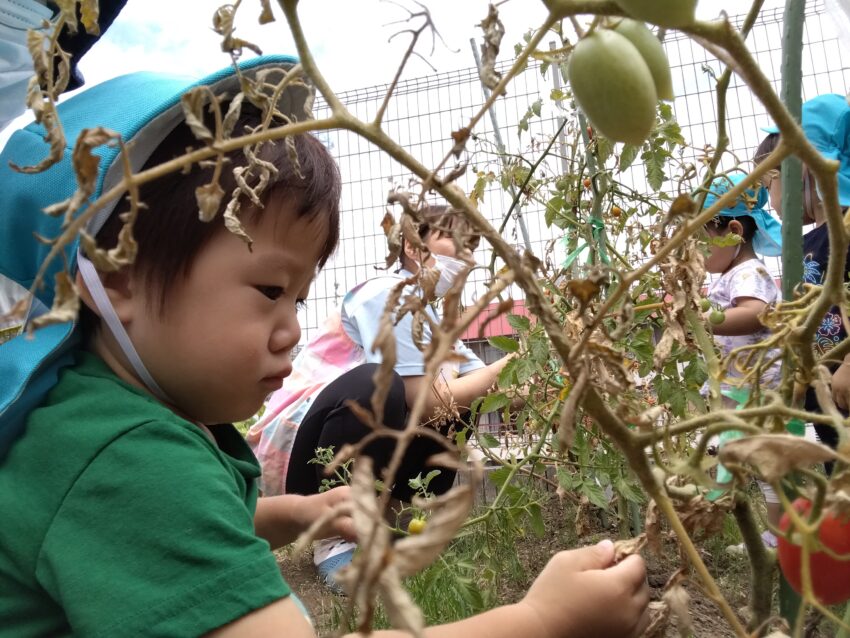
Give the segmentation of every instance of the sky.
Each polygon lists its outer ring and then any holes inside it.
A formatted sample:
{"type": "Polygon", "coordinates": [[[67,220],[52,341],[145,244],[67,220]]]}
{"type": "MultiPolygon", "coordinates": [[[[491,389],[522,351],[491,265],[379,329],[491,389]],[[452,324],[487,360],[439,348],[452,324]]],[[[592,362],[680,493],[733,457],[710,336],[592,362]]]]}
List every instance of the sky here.
{"type": "MultiPolygon", "coordinates": [[[[219,49],[220,38],[212,30],[212,16],[223,0],[130,0],[113,25],[80,63],[88,87],[116,76],[139,70],[168,71],[199,77],[228,65],[230,58],[219,49]]],[[[420,8],[411,0],[302,0],[299,6],[303,29],[323,74],[337,92],[387,83],[391,81],[403,52],[409,44],[409,36],[399,33],[410,25],[397,23],[420,8]]],[[[433,0],[426,2],[436,26],[446,43],[435,40],[432,50],[430,39],[423,39],[418,50],[428,62],[415,58],[410,61],[403,77],[412,78],[474,66],[470,43],[472,36],[480,41],[482,31],[477,26],[486,15],[488,3],[482,0],[433,0]]],[[[258,0],[244,0],[238,13],[236,35],[257,44],[266,53],[294,53],[295,47],[281,11],[274,0],[272,4],[277,21],[263,26],[258,25],[259,5],[258,0]]],[[[506,31],[500,59],[513,58],[513,47],[529,29],[542,23],[546,13],[541,0],[509,0],[498,7],[506,31]]],[[[697,11],[701,19],[713,19],[723,10],[733,14],[744,10],[740,0],[700,0],[697,11]]],[[[13,130],[29,122],[31,117],[25,115],[0,135],[1,146],[13,130]]],[[[766,7],[781,4],[781,0],[767,0],[766,7]]]]}

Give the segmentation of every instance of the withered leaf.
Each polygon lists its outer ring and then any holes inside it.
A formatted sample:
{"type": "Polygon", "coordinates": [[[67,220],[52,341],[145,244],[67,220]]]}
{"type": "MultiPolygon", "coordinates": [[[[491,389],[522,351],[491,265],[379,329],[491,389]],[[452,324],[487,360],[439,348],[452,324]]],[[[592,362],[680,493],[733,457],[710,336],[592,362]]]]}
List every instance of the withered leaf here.
{"type": "Polygon", "coordinates": [[[80,4],[81,10],[81,21],[86,32],[91,35],[100,36],[100,30],[98,22],[99,16],[99,0],[81,0],[80,4]]]}
{"type": "Polygon", "coordinates": [[[614,543],[615,554],[614,559],[615,563],[618,563],[627,557],[631,555],[639,553],[648,543],[646,533],[642,533],[636,537],[624,540],[619,540],[614,543]]]}
{"type": "Polygon", "coordinates": [[[238,201],[238,195],[236,193],[228,204],[223,216],[226,229],[244,241],[250,249],[253,243],[252,239],[247,233],[238,217],[238,212],[239,208],[238,201]]]}
{"type": "Polygon", "coordinates": [[[50,311],[34,319],[30,324],[30,329],[34,330],[47,325],[69,322],[76,319],[79,308],[79,297],[75,286],[67,272],[61,271],[56,274],[55,281],[55,297],[50,311]]]}
{"type": "Polygon", "coordinates": [[[676,583],[662,594],[662,600],[668,604],[671,613],[676,619],[677,627],[679,634],[682,638],[687,638],[693,634],[693,623],[689,609],[690,596],[681,584],[676,583]]]}
{"type": "Polygon", "coordinates": [[[664,638],[670,618],[670,610],[668,604],[663,601],[650,601],[649,608],[650,621],[649,625],[642,635],[642,638],[664,638]]]}
{"type": "Polygon", "coordinates": [[[196,87],[188,91],[181,96],[181,105],[186,123],[190,128],[193,134],[198,140],[208,143],[214,142],[214,136],[204,123],[203,111],[208,98],[211,95],[208,87],[203,86],[201,87],[196,87]]]}
{"type": "Polygon", "coordinates": [[[452,154],[458,159],[464,150],[471,133],[469,128],[464,127],[456,131],[452,131],[451,134],[454,144],[451,150],[452,154]]]}
{"type": "Polygon", "coordinates": [[[275,20],[271,7],[270,0],[260,0],[261,8],[261,14],[259,18],[259,24],[267,24],[275,20]]]}
{"type": "Polygon", "coordinates": [[[788,434],[765,434],[747,437],[728,442],[720,449],[719,456],[720,462],[727,466],[733,463],[750,465],[755,468],[766,481],[772,482],[780,479],[792,470],[806,468],[814,464],[836,459],[836,453],[827,446],[788,434]]]}
{"type": "Polygon", "coordinates": [[[196,188],[195,193],[199,211],[199,217],[201,221],[206,222],[213,220],[220,208],[223,197],[225,193],[218,182],[213,182],[196,188]]]}
{"type": "Polygon", "coordinates": [[[505,29],[499,17],[498,9],[491,3],[488,8],[488,16],[478,25],[484,32],[484,42],[481,46],[481,64],[479,72],[482,83],[492,91],[496,88],[501,79],[501,74],[495,69],[496,61],[499,52],[502,39],[505,34],[505,29]]]}
{"type": "Polygon", "coordinates": [[[598,282],[590,279],[582,279],[580,280],[570,280],[566,282],[566,286],[570,293],[579,300],[583,309],[595,296],[599,294],[601,287],[598,282]]]}
{"type": "Polygon", "coordinates": [[[695,210],[696,203],[688,194],[682,193],[675,198],[670,207],[669,212],[669,216],[672,217],[684,215],[688,215],[695,210]]]}

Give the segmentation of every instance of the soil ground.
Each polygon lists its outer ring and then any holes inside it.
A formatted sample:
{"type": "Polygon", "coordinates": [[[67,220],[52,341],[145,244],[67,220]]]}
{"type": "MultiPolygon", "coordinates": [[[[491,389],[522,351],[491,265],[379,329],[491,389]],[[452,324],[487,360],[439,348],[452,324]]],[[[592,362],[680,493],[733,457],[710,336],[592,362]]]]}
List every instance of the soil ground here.
{"type": "MultiPolygon", "coordinates": [[[[553,496],[545,512],[547,535],[542,538],[529,537],[517,545],[517,550],[529,576],[529,582],[506,585],[499,591],[499,600],[503,603],[513,602],[521,598],[534,575],[540,570],[553,553],[576,545],[572,516],[565,516],[563,505],[553,496]]],[[[283,552],[278,555],[279,564],[286,580],[311,612],[320,635],[331,634],[345,601],[327,591],[317,578],[309,552],[298,556],[283,552]]],[[[749,564],[744,557],[730,555],[725,550],[726,542],[722,536],[702,543],[703,558],[732,606],[742,614],[746,614],[749,564]]],[[[686,582],[685,587],[691,597],[690,608],[695,638],[724,638],[734,636],[714,603],[694,583],[686,582]]],[[[672,542],[666,545],[660,557],[644,551],[652,600],[660,600],[665,585],[679,565],[675,547],[672,542]]],[[[579,544],[591,544],[605,537],[616,538],[616,529],[607,530],[599,524],[592,534],[585,536],[579,544]]],[[[810,638],[821,638],[831,634],[813,626],[805,635],[810,638]]],[[[665,635],[673,638],[680,635],[672,622],[665,635]]]]}

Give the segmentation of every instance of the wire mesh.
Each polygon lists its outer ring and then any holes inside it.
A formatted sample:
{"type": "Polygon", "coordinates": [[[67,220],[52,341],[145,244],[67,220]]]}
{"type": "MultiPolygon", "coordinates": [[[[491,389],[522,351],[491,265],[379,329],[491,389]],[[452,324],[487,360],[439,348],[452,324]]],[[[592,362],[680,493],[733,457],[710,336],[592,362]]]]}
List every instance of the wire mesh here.
{"type": "MultiPolygon", "coordinates": [[[[386,195],[392,187],[413,184],[413,176],[397,162],[362,138],[345,131],[330,131],[321,135],[339,164],[343,179],[341,244],[336,254],[318,276],[307,308],[301,314],[304,337],[308,339],[349,288],[385,267],[386,244],[380,222],[386,210],[386,195]]],[[[386,131],[425,166],[435,167],[452,148],[451,132],[464,127],[485,101],[475,66],[468,68],[399,82],[382,121],[386,131]]],[[[724,66],[688,37],[674,31],[664,42],[670,61],[676,98],[673,108],[685,139],[691,144],[681,159],[696,163],[701,149],[716,142],[718,122],[713,79],[721,74],[724,66]]],[[[496,102],[493,111],[507,154],[521,155],[529,162],[535,161],[559,127],[559,110],[548,97],[557,84],[552,68],[535,61],[509,85],[509,94],[496,102]],[[530,118],[528,130],[519,134],[517,123],[539,97],[544,98],[540,116],[530,118]]],[[[803,100],[824,93],[847,93],[849,68],[833,22],[819,2],[808,9],[804,33],[803,100]]],[[[742,160],[748,160],[764,133],[759,129],[771,123],[764,109],[741,80],[734,75],[727,94],[727,127],[731,151],[742,160]]],[[[780,80],[782,9],[763,11],[748,38],[748,46],[778,92],[780,80]]],[[[470,193],[478,171],[499,164],[493,120],[486,116],[475,130],[475,137],[468,147],[469,170],[458,181],[459,186],[470,193]]],[[[534,254],[542,257],[561,237],[564,231],[546,225],[544,206],[528,201],[519,207],[534,254]]],[[[368,120],[375,115],[389,87],[382,84],[339,94],[340,101],[357,117],[368,120]]],[[[497,182],[485,190],[481,213],[498,226],[510,209],[511,198],[497,182]]],[[[645,170],[637,163],[621,178],[645,193],[645,170]]],[[[521,249],[525,245],[515,215],[506,224],[504,237],[521,249]]],[[[467,303],[473,301],[486,273],[473,271],[465,293],[467,303]]],[[[541,164],[542,174],[554,175],[564,171],[563,164],[554,156],[541,164]]],[[[478,263],[489,263],[488,246],[482,245],[475,254],[478,263]]],[[[328,106],[319,98],[315,110],[318,118],[329,115],[328,106]]],[[[778,259],[767,263],[771,271],[778,272],[778,259]]],[[[735,16],[732,23],[741,24],[744,16],[735,16]]],[[[507,61],[498,67],[503,71],[510,67],[507,61]]],[[[668,180],[663,188],[674,187],[668,180]]]]}

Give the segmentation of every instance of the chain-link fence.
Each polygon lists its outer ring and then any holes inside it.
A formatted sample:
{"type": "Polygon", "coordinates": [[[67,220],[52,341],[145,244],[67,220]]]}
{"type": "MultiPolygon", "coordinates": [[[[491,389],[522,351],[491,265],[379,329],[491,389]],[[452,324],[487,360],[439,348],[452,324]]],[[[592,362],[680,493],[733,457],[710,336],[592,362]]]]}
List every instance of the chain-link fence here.
{"type": "MultiPolygon", "coordinates": [[[[379,224],[385,212],[387,192],[394,186],[408,186],[412,176],[385,153],[349,132],[334,131],[322,134],[341,168],[344,184],[342,203],[343,213],[340,249],[316,280],[309,305],[301,317],[305,340],[349,288],[374,274],[383,265],[387,246],[379,224]]],[[[485,100],[470,46],[470,68],[403,81],[397,87],[384,117],[384,129],[426,166],[436,166],[452,146],[451,132],[463,128],[485,100]]],[[[533,62],[509,87],[509,95],[498,100],[488,117],[483,119],[468,147],[469,170],[457,183],[469,193],[476,179],[476,169],[498,164],[500,141],[506,154],[523,154],[532,161],[538,157],[559,127],[559,109],[548,97],[560,84],[551,67],[542,72],[540,62],[533,62]],[[517,125],[534,101],[544,97],[540,115],[529,118],[528,130],[519,135],[517,125]]],[[[675,32],[665,42],[672,69],[676,98],[673,108],[689,147],[681,160],[696,163],[702,149],[717,142],[717,111],[713,85],[724,67],[694,41],[675,32]]],[[[803,99],[824,93],[846,93],[849,86],[848,54],[842,50],[832,22],[820,3],[807,10],[803,64],[803,99]]],[[[763,108],[743,83],[734,76],[727,94],[727,130],[731,141],[730,150],[742,160],[749,159],[763,134],[759,129],[770,124],[763,108]]],[[[542,205],[527,202],[506,224],[504,234],[519,247],[529,246],[539,256],[563,235],[557,227],[547,228],[542,205]]],[[[747,40],[762,69],[779,91],[782,24],[781,10],[763,12],[747,40]]],[[[382,85],[343,93],[339,97],[352,113],[366,120],[374,117],[389,87],[382,85]]],[[[482,212],[498,226],[510,209],[512,199],[496,182],[485,191],[482,212]]],[[[637,164],[623,178],[635,182],[639,191],[646,192],[643,168],[637,164]]],[[[550,175],[564,171],[555,155],[540,169],[550,175]]],[[[481,285],[484,276],[472,277],[466,292],[470,300],[481,285]]],[[[488,247],[482,246],[476,255],[479,263],[489,263],[488,247]]],[[[327,107],[320,99],[316,108],[318,118],[328,115],[327,107]]],[[[743,15],[732,20],[739,25],[743,15]]]]}

